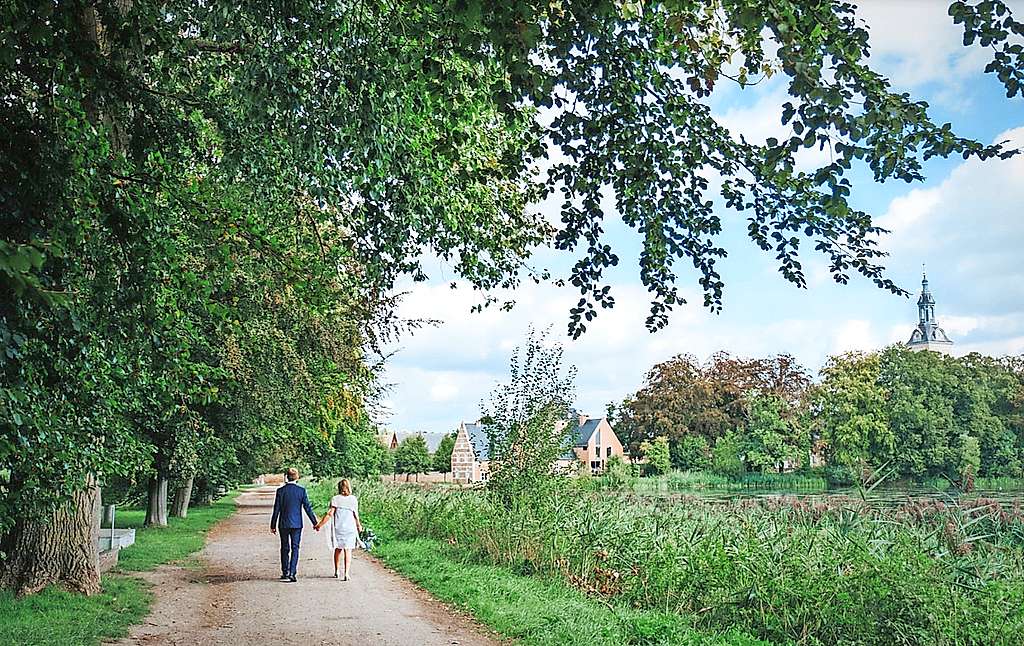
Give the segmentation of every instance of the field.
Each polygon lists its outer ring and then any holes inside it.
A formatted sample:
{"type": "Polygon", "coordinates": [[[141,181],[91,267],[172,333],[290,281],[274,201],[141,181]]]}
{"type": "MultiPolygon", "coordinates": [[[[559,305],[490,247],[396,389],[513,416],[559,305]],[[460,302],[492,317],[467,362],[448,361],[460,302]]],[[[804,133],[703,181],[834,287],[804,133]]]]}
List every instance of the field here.
{"type": "Polygon", "coordinates": [[[481,491],[366,483],[358,489],[366,516],[386,535],[381,554],[399,570],[423,569],[423,550],[433,550],[448,569],[446,575],[423,575],[424,586],[437,592],[484,566],[528,578],[540,587],[555,583],[619,613],[659,613],[661,628],[643,634],[629,630],[627,643],[678,643],[681,629],[716,640],[725,634],[780,644],[1018,644],[1024,621],[1024,510],[984,499],[952,506],[926,499],[886,510],[852,500],[806,501],[798,498],[747,500],[711,505],[697,500],[666,507],[634,494],[619,495],[566,485],[558,494],[526,504],[498,504],[481,491]]]}

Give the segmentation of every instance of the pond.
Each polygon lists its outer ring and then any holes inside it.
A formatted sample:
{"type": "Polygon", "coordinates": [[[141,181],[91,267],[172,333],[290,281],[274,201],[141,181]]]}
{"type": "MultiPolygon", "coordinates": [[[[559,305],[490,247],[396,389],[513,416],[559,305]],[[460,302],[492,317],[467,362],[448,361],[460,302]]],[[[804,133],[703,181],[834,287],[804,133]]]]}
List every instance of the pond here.
{"type": "MultiPolygon", "coordinates": [[[[979,490],[962,494],[953,488],[943,491],[926,487],[878,487],[871,491],[863,491],[863,497],[871,506],[892,508],[901,506],[911,499],[928,499],[954,504],[957,500],[992,499],[1005,506],[1024,505],[1024,491],[988,490],[979,490]]],[[[784,497],[815,501],[834,499],[851,498],[857,501],[862,500],[862,493],[853,487],[823,491],[806,491],[777,489],[749,489],[735,490],[717,489],[699,490],[655,491],[638,493],[641,497],[660,498],[668,500],[684,500],[688,498],[694,498],[713,503],[718,502],[723,503],[746,499],[760,499],[776,497],[784,497]]]]}

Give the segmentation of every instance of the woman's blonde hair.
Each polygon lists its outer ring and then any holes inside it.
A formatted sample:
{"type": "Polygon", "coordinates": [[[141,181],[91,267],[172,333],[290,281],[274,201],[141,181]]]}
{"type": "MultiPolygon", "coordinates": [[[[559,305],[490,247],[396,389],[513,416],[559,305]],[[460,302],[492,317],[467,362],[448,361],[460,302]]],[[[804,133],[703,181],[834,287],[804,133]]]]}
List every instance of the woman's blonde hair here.
{"type": "Polygon", "coordinates": [[[338,494],[346,496],[351,495],[352,490],[351,485],[348,479],[341,479],[338,483],[338,494]]]}

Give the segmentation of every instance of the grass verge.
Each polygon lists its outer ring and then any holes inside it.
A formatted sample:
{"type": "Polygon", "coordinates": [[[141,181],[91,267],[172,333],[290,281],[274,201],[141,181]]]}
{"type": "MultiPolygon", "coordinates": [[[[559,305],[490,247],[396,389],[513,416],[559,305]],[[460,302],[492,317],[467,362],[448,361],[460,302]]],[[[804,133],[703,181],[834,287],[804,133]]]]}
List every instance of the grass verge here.
{"type": "Polygon", "coordinates": [[[56,644],[71,646],[93,646],[104,640],[125,636],[129,627],[139,622],[148,612],[152,597],[144,581],[118,573],[150,570],[159,565],[180,560],[199,550],[203,545],[206,534],[213,525],[233,512],[235,493],[210,505],[191,508],[186,519],[171,518],[167,528],[142,528],[145,510],[126,510],[118,513],[117,526],[137,528],[135,544],[121,552],[117,569],[103,576],[101,594],[87,597],[51,587],[38,594],[19,599],[8,592],[0,592],[0,644],[16,644],[20,646],[39,646],[56,644]]]}
{"type": "Polygon", "coordinates": [[[722,634],[696,632],[680,615],[618,607],[587,596],[557,580],[519,574],[503,567],[456,560],[441,542],[424,538],[405,540],[396,538],[372,516],[365,521],[385,537],[374,553],[385,564],[409,578],[443,601],[469,613],[504,637],[514,639],[527,646],[601,646],[673,644],[683,646],[764,646],[768,643],[734,631],[722,634]]]}

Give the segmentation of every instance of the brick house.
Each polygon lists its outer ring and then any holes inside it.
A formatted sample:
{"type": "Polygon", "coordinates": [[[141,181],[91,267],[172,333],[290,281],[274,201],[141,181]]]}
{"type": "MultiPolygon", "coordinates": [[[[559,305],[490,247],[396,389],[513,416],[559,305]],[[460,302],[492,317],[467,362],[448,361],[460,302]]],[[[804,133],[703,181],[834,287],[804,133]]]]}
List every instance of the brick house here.
{"type": "Polygon", "coordinates": [[[584,415],[578,415],[576,433],[572,436],[573,445],[563,456],[559,461],[558,466],[564,469],[581,468],[589,468],[591,474],[595,475],[601,473],[606,469],[608,460],[614,456],[628,462],[623,447],[606,417],[590,418],[584,415]]]}
{"type": "Polygon", "coordinates": [[[480,423],[468,423],[462,422],[458,429],[452,455],[452,478],[457,482],[481,482],[486,481],[489,474],[490,458],[490,441],[480,423]]]}
{"type": "MultiPolygon", "coordinates": [[[[555,465],[558,470],[565,473],[578,473],[581,468],[588,468],[592,474],[602,473],[612,455],[627,460],[622,445],[606,418],[589,418],[580,414],[576,421],[577,428],[570,438],[571,445],[555,465]]],[[[491,457],[490,442],[481,424],[477,423],[461,423],[458,430],[452,456],[452,475],[455,482],[484,482],[488,479],[491,457]]],[[[561,422],[560,429],[564,429],[566,422],[561,422]]]]}

